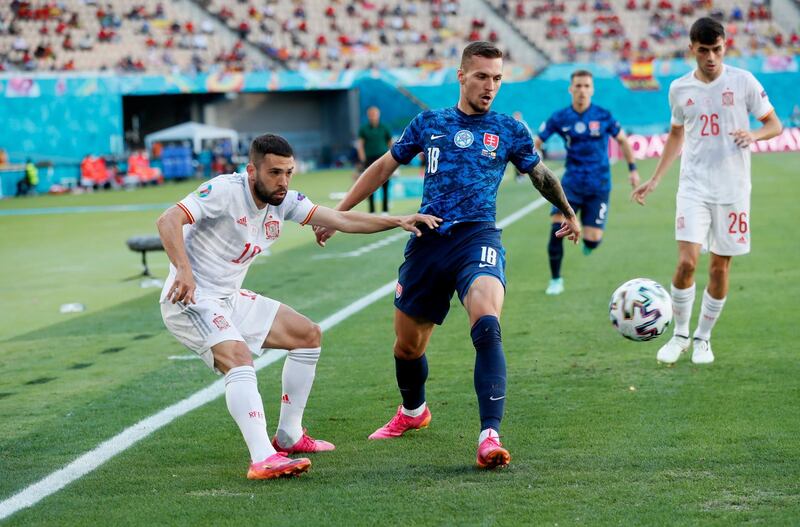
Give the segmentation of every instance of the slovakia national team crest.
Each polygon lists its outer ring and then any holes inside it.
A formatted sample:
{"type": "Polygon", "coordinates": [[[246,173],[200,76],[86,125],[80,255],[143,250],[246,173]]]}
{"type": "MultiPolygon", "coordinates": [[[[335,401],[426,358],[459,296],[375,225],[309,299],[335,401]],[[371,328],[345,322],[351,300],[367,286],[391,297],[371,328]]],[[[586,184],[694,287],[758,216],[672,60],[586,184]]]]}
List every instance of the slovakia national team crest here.
{"type": "Polygon", "coordinates": [[[490,152],[494,152],[498,148],[500,139],[498,135],[493,134],[489,133],[484,133],[483,140],[483,144],[485,149],[490,152]]]}
{"type": "Polygon", "coordinates": [[[403,286],[398,282],[396,286],[395,297],[399,299],[402,295],[403,290],[403,286]]]}
{"type": "Polygon", "coordinates": [[[272,220],[265,223],[265,235],[268,240],[273,240],[277,239],[280,235],[280,221],[272,220]]]}
{"type": "Polygon", "coordinates": [[[467,148],[472,145],[474,141],[474,137],[471,131],[467,130],[460,130],[455,134],[454,139],[454,143],[460,148],[467,148]]]}
{"type": "Polygon", "coordinates": [[[734,93],[729,90],[722,93],[722,105],[725,106],[734,106],[734,93]]]}
{"type": "Polygon", "coordinates": [[[598,121],[590,121],[588,126],[590,131],[590,135],[596,136],[600,134],[600,122],[598,121]]]}

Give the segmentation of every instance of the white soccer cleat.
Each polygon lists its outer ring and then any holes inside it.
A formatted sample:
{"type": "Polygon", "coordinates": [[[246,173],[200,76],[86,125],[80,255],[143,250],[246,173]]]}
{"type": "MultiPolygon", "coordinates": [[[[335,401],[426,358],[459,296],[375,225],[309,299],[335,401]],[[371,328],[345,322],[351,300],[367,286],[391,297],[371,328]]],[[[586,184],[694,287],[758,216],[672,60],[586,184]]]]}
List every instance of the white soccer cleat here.
{"type": "Polygon", "coordinates": [[[711,349],[710,341],[694,338],[692,343],[693,347],[693,351],[691,361],[695,364],[708,364],[714,362],[714,356],[711,349]]]}
{"type": "Polygon", "coordinates": [[[557,295],[561,294],[564,290],[563,278],[556,278],[550,280],[549,284],[545,292],[548,295],[557,295]]]}
{"type": "Polygon", "coordinates": [[[683,337],[675,334],[667,343],[660,348],[657,354],[657,361],[661,363],[670,364],[677,362],[681,354],[687,350],[690,344],[688,337],[683,337]]]}

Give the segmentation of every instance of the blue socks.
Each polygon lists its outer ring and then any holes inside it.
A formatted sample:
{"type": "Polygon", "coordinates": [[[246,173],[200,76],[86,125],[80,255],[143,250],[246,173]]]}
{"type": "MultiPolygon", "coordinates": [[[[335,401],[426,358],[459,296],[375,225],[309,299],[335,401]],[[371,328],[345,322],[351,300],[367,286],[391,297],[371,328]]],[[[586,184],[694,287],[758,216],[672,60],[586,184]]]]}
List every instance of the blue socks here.
{"type": "Polygon", "coordinates": [[[594,241],[583,239],[583,254],[588,255],[600,245],[601,241],[602,240],[594,241]]]}
{"type": "Polygon", "coordinates": [[[551,277],[555,279],[560,277],[560,270],[563,257],[563,239],[556,236],[556,232],[560,229],[560,224],[552,223],[551,232],[548,244],[548,251],[551,273],[551,277]]]}
{"type": "Polygon", "coordinates": [[[481,430],[491,428],[499,433],[501,420],[503,416],[506,391],[506,364],[502,346],[500,326],[498,318],[492,315],[487,315],[480,318],[473,326],[471,332],[472,340],[476,350],[476,357],[474,373],[474,385],[478,400],[481,425],[481,430]]]}
{"type": "Polygon", "coordinates": [[[417,359],[405,360],[395,357],[396,373],[397,384],[400,390],[403,402],[403,407],[408,410],[414,410],[420,407],[425,401],[425,385],[428,375],[428,365],[425,353],[417,359]]]}

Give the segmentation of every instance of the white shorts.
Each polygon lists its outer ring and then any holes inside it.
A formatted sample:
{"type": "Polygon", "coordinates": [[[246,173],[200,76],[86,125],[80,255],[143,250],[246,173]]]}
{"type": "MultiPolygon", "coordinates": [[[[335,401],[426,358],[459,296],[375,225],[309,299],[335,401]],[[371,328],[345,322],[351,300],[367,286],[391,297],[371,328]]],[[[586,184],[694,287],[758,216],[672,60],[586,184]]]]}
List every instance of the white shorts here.
{"type": "Polygon", "coordinates": [[[211,347],[221,342],[230,340],[244,342],[252,353],[260,356],[263,352],[262,345],[270,330],[281,304],[277,301],[246,290],[241,290],[237,293],[225,299],[207,298],[197,298],[196,304],[173,303],[166,301],[161,304],[162,318],[168,330],[184,345],[199,355],[210,368],[214,370],[214,360],[211,347]]]}
{"type": "Polygon", "coordinates": [[[704,251],[708,251],[721,256],[735,256],[750,253],[750,208],[749,197],[737,203],[731,204],[718,204],[699,201],[684,197],[677,196],[675,234],[676,240],[701,244],[704,251]]]}

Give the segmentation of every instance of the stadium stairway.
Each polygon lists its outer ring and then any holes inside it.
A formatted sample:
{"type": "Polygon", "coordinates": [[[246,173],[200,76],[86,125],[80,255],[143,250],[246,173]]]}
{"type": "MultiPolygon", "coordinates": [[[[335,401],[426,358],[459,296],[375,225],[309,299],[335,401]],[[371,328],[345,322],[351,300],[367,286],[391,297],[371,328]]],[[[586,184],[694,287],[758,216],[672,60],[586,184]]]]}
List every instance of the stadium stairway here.
{"type": "Polygon", "coordinates": [[[800,27],[800,3],[796,0],[772,0],[771,5],[771,9],[773,14],[773,18],[786,30],[790,33],[800,27]]]}
{"type": "Polygon", "coordinates": [[[205,8],[203,5],[209,3],[202,0],[180,0],[181,4],[185,6],[190,20],[210,20],[215,29],[215,36],[222,39],[227,49],[232,49],[236,43],[241,42],[251,62],[262,63],[272,70],[280,70],[285,69],[282,64],[266,54],[257,46],[246,39],[241,40],[236,32],[220,20],[216,15],[205,8]]]}
{"type": "Polygon", "coordinates": [[[488,27],[496,28],[497,32],[501,35],[501,40],[504,48],[510,50],[513,62],[529,66],[538,71],[547,66],[551,61],[514,27],[507,19],[503,17],[489,4],[484,0],[461,0],[461,7],[464,13],[470,13],[472,18],[484,20],[488,27]]]}

